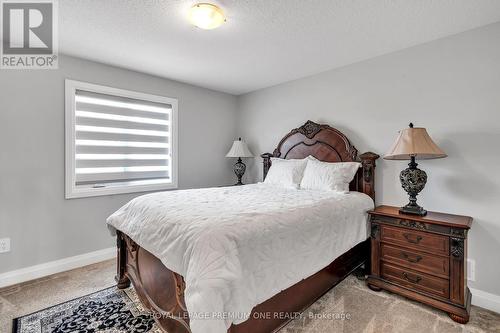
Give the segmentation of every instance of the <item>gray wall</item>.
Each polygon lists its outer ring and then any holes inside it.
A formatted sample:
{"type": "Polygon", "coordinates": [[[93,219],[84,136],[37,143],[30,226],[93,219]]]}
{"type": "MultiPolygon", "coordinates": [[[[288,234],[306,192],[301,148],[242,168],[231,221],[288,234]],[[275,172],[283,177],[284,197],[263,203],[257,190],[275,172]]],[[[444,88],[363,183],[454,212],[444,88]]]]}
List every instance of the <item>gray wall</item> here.
{"type": "MultiPolygon", "coordinates": [[[[421,161],[419,166],[429,174],[428,184],[418,200],[428,209],[473,216],[476,220],[470,233],[469,257],[476,261],[476,282],[469,282],[472,287],[500,295],[500,269],[498,257],[500,253],[500,221],[497,210],[500,203],[500,173],[497,169],[500,164],[500,24],[496,24],[342,68],[244,95],[239,98],[238,134],[246,139],[254,153],[271,152],[282,136],[308,119],[318,122],[330,124],[344,132],[361,152],[370,150],[383,155],[394,141],[398,130],[407,126],[410,121],[427,128],[431,136],[449,156],[445,159],[421,161]]],[[[399,183],[398,174],[408,162],[378,160],[376,176],[377,203],[400,205],[406,203],[407,198],[399,183]]],[[[249,180],[261,180],[261,159],[257,158],[249,167],[249,180]]]]}
{"type": "Polygon", "coordinates": [[[233,183],[235,178],[232,172],[232,161],[224,157],[235,137],[235,120],[236,97],[226,94],[79,59],[62,56],[60,60],[60,70],[0,70],[0,238],[11,237],[11,253],[0,254],[0,273],[37,264],[111,247],[114,243],[105,226],[105,218],[137,194],[118,195],[64,200],[64,80],[68,78],[120,88],[178,98],[179,102],[179,188],[205,187],[233,183]]]}
{"type": "MultiPolygon", "coordinates": [[[[418,126],[427,127],[431,136],[449,155],[447,159],[423,161],[419,164],[428,174],[430,181],[418,200],[428,209],[470,215],[476,219],[470,235],[469,257],[476,261],[476,280],[469,285],[500,296],[500,267],[496,264],[500,248],[500,222],[495,211],[500,201],[500,174],[496,169],[500,162],[499,146],[500,138],[500,23],[339,69],[237,97],[172,81],[70,57],[60,57],[60,70],[0,71],[0,238],[12,237],[12,252],[0,255],[0,273],[113,246],[113,242],[104,224],[105,218],[123,204],[138,194],[117,195],[64,200],[64,79],[68,78],[171,97],[179,98],[179,188],[202,187],[233,183],[232,162],[224,157],[235,136],[241,136],[248,141],[254,153],[272,151],[280,138],[290,129],[303,123],[308,119],[333,125],[349,136],[360,152],[370,150],[383,154],[393,142],[397,131],[412,121],[418,126]]],[[[400,205],[407,201],[398,181],[398,172],[405,167],[405,162],[379,160],[377,170],[377,203],[400,205]]],[[[249,159],[248,182],[261,179],[261,158],[249,159]]]]}

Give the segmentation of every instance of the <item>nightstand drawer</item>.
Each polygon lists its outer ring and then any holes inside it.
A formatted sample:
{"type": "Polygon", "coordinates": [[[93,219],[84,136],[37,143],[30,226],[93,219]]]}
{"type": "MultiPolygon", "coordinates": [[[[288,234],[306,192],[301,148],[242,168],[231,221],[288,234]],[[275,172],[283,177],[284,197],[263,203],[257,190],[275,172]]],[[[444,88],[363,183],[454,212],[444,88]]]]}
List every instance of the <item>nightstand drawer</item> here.
{"type": "Polygon", "coordinates": [[[397,264],[408,268],[435,275],[445,278],[449,278],[449,259],[445,257],[437,256],[405,248],[390,245],[383,243],[381,245],[381,259],[387,262],[397,264]]]}
{"type": "Polygon", "coordinates": [[[389,264],[382,262],[381,265],[381,274],[384,279],[409,288],[433,294],[445,298],[449,298],[449,282],[448,280],[428,275],[427,274],[389,264]]]}
{"type": "Polygon", "coordinates": [[[391,243],[397,244],[415,249],[438,254],[445,255],[449,255],[449,239],[448,237],[417,231],[381,225],[381,241],[391,243]]]}

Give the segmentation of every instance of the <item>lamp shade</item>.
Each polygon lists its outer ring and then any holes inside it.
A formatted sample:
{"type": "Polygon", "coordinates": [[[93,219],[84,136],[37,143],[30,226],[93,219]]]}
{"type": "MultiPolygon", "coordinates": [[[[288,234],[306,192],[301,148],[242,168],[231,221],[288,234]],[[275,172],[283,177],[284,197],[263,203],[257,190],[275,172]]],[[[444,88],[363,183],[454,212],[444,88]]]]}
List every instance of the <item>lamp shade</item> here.
{"type": "Polygon", "coordinates": [[[433,141],[428,134],[425,128],[414,128],[412,123],[410,127],[400,131],[398,136],[394,144],[387,154],[384,157],[384,159],[393,160],[409,160],[413,156],[418,159],[430,159],[443,158],[447,156],[445,152],[440,149],[433,141]]]}
{"type": "Polygon", "coordinates": [[[246,143],[239,138],[238,140],[234,141],[232,146],[230,150],[226,155],[226,157],[255,157],[249,149],[246,143]]]}

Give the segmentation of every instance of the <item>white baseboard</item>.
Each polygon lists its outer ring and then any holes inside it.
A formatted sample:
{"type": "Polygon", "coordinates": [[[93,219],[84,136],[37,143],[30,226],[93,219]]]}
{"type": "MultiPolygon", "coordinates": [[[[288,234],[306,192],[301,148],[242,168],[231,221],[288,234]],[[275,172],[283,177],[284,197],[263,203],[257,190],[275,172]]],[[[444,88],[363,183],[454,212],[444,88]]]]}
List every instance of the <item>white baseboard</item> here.
{"type": "Polygon", "coordinates": [[[472,288],[470,288],[472,295],[472,305],[478,306],[495,312],[500,313],[500,296],[480,290],[472,288]]]}
{"type": "Polygon", "coordinates": [[[77,268],[103,261],[116,257],[116,247],[114,247],[66,258],[41,264],[3,273],[0,274],[0,288],[20,283],[58,273],[77,268]]]}

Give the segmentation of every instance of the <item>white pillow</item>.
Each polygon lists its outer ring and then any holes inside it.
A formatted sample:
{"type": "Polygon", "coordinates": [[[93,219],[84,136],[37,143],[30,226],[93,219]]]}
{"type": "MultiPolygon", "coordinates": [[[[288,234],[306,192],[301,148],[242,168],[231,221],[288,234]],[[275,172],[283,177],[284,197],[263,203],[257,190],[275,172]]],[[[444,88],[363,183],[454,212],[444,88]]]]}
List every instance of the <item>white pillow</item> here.
{"type": "Polygon", "coordinates": [[[346,193],[349,193],[349,184],[353,179],[361,165],[359,162],[344,162],[330,163],[309,159],[300,184],[301,189],[324,190],[329,190],[346,193]]]}
{"type": "Polygon", "coordinates": [[[304,159],[318,161],[320,161],[314,157],[315,156],[309,155],[304,159]]]}
{"type": "Polygon", "coordinates": [[[281,185],[285,187],[289,187],[298,188],[300,184],[308,159],[289,159],[289,160],[277,158],[271,158],[271,166],[263,183],[270,184],[274,184],[281,185]]]}

